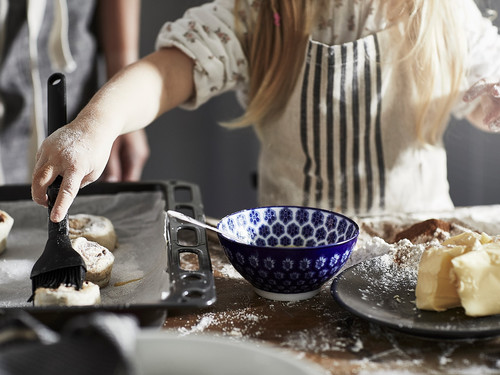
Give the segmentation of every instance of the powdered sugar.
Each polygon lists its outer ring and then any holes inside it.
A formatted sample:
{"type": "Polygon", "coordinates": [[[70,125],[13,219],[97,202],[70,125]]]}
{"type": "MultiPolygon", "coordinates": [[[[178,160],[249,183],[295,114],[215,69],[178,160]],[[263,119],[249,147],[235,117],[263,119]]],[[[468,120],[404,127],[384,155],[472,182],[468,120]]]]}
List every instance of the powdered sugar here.
{"type": "Polygon", "coordinates": [[[233,266],[229,264],[226,264],[221,267],[220,271],[224,276],[229,278],[232,279],[243,279],[243,278],[236,270],[233,266]]]}
{"type": "Polygon", "coordinates": [[[352,266],[365,260],[389,253],[394,250],[394,245],[388,243],[379,237],[372,237],[359,242],[353,250],[349,258],[343,268],[344,269],[348,268],[352,266]]]}
{"type": "Polygon", "coordinates": [[[185,326],[178,328],[178,332],[182,336],[193,334],[202,333],[208,330],[216,330],[220,331],[225,335],[236,337],[241,337],[249,331],[255,331],[262,322],[269,318],[265,315],[260,315],[247,308],[238,310],[213,313],[206,313],[196,317],[194,322],[188,321],[185,326]],[[243,328],[238,326],[235,322],[245,322],[245,327],[243,328]]]}
{"type": "Polygon", "coordinates": [[[183,327],[179,328],[179,332],[181,336],[184,336],[189,334],[198,333],[205,331],[205,329],[213,323],[215,319],[215,314],[211,313],[213,314],[208,314],[204,316],[195,324],[189,328],[183,327]]]}

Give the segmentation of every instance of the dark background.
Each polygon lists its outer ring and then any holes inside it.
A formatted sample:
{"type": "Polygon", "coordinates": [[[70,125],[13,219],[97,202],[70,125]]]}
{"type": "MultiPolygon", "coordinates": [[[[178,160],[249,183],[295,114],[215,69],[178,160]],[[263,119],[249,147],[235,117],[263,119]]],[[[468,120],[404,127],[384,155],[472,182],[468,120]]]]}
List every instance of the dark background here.
{"type": "MultiPolygon", "coordinates": [[[[195,111],[174,110],[164,115],[147,128],[147,132],[151,149],[151,155],[143,174],[143,180],[154,180],[177,179],[196,183],[200,186],[207,216],[220,217],[237,210],[257,206],[256,193],[252,183],[252,175],[257,169],[258,142],[251,128],[231,130],[221,127],[218,123],[238,116],[242,111],[233,94],[229,93],[213,99],[195,111]]],[[[448,152],[448,160],[450,192],[456,206],[500,203],[500,135],[481,132],[466,122],[453,120],[445,135],[445,142],[448,152]]],[[[164,22],[180,18],[186,9],[206,2],[201,0],[166,1],[142,0],[142,15],[141,56],[153,52],[156,36],[164,22]]],[[[489,6],[500,12],[500,0],[481,0],[481,6],[489,6]]],[[[500,27],[500,21],[497,17],[495,24],[500,27]]]]}

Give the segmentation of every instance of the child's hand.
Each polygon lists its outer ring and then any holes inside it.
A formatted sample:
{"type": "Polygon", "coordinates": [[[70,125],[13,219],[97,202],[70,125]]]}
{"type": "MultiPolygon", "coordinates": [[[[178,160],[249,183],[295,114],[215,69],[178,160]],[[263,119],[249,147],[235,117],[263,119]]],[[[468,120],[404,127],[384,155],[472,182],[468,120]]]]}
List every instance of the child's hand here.
{"type": "Polygon", "coordinates": [[[43,142],[37,154],[32,184],[32,199],[39,204],[47,206],[47,188],[59,174],[63,177],[59,193],[51,213],[50,219],[54,222],[58,222],[63,219],[77,194],[80,188],[96,180],[102,172],[106,164],[113,141],[106,140],[106,137],[93,136],[90,130],[83,131],[69,124],[55,132],[43,142]]]}
{"type": "Polygon", "coordinates": [[[471,102],[477,99],[480,99],[480,107],[477,111],[481,112],[473,114],[473,118],[480,120],[475,122],[480,122],[480,124],[487,127],[491,131],[500,132],[500,82],[490,82],[485,79],[482,79],[474,84],[464,95],[463,100],[467,102],[471,102]]]}

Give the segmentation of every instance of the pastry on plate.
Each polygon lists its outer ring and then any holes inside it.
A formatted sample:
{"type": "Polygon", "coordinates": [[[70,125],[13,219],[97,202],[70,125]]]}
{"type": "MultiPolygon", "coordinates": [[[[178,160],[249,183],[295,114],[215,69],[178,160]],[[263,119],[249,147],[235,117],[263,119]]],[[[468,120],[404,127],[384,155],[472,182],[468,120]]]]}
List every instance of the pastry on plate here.
{"type": "Polygon", "coordinates": [[[94,241],[90,241],[83,237],[79,237],[72,240],[72,247],[83,257],[87,270],[85,280],[90,281],[102,288],[108,285],[110,279],[115,257],[108,249],[94,241]]]}
{"type": "Polygon", "coordinates": [[[75,239],[79,237],[84,237],[91,241],[97,242],[111,251],[115,250],[117,239],[116,233],[112,223],[107,217],[87,214],[77,214],[75,215],[69,215],[69,235],[71,239],[75,239]]]}

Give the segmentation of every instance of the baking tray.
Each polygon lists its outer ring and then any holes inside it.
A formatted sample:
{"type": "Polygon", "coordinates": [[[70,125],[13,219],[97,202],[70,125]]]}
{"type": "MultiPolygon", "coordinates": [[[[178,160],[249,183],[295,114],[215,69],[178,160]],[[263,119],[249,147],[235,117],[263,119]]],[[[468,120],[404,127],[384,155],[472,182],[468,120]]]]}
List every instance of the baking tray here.
{"type": "MultiPolygon", "coordinates": [[[[159,274],[154,276],[162,279],[159,292],[154,291],[152,296],[141,297],[137,303],[126,295],[118,297],[108,304],[103,297],[102,305],[77,307],[36,307],[22,303],[5,301],[6,296],[1,296],[0,316],[15,313],[21,310],[28,312],[47,325],[57,328],[70,318],[78,314],[102,311],[133,314],[137,317],[141,326],[157,326],[163,323],[168,311],[183,309],[194,309],[212,305],[216,299],[214,280],[208,249],[208,244],[205,231],[195,226],[164,215],[164,221],[160,223],[156,219],[154,225],[159,225],[164,232],[160,234],[165,250],[138,248],[137,252],[153,251],[165,264],[158,264],[159,274]],[[182,263],[182,257],[186,252],[197,257],[197,267],[193,269],[184,267],[182,263]]],[[[127,199],[138,202],[145,197],[159,198],[161,215],[168,209],[178,210],[198,220],[205,220],[200,190],[197,185],[182,181],[171,180],[167,181],[114,183],[96,182],[80,190],[77,200],[100,202],[105,202],[109,205],[113,205],[113,199],[127,199]]],[[[0,185],[0,203],[9,204],[13,207],[24,204],[30,207],[31,203],[30,185],[0,185]]],[[[126,216],[130,211],[130,207],[123,207],[126,216]]],[[[34,260],[42,253],[43,245],[41,248],[34,260]]],[[[15,222],[14,227],[24,223],[15,222]]],[[[45,243],[46,237],[38,239],[45,243]]],[[[33,210],[39,210],[39,206],[34,206],[33,210]]],[[[120,234],[117,240],[120,244],[120,234]]],[[[7,249],[9,252],[9,238],[7,249]]],[[[0,263],[4,255],[0,256],[0,263]]],[[[46,231],[46,225],[42,230],[46,231]]]]}

